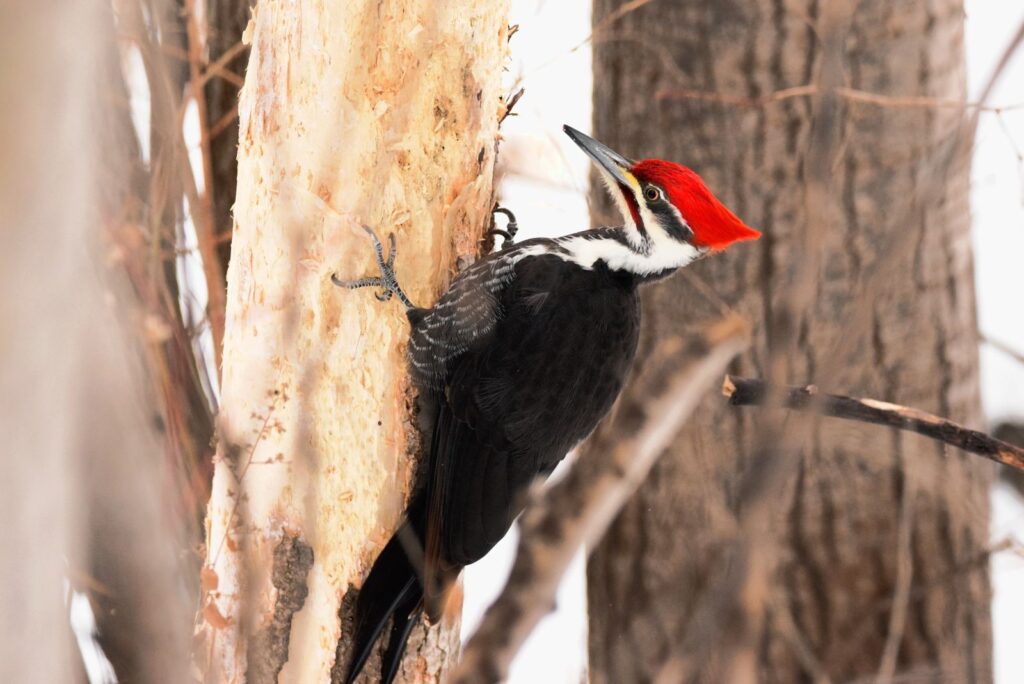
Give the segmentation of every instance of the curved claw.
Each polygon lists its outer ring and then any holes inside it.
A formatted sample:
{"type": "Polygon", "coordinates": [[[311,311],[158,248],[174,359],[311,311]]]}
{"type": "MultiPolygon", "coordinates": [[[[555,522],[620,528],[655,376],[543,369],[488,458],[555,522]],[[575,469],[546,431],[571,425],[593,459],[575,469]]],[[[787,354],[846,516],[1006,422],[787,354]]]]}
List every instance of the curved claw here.
{"type": "MultiPolygon", "coordinates": [[[[501,207],[496,204],[492,211],[492,215],[500,213],[506,215],[508,222],[505,229],[493,228],[487,232],[491,235],[501,235],[503,239],[502,248],[512,244],[518,231],[518,224],[515,216],[511,210],[501,207]]],[[[493,216],[492,218],[492,226],[494,225],[493,216]]]]}
{"type": "Polygon", "coordinates": [[[394,263],[397,252],[396,245],[396,239],[394,233],[389,234],[388,239],[389,252],[386,258],[383,252],[383,245],[373,230],[367,225],[361,226],[371,239],[380,276],[374,277],[367,277],[351,281],[343,280],[335,274],[331,274],[331,280],[335,285],[349,289],[353,289],[372,286],[383,288],[374,295],[378,301],[385,302],[390,300],[396,294],[408,310],[415,307],[399,286],[394,270],[394,263]]]}
{"type": "Polygon", "coordinates": [[[391,233],[388,237],[389,245],[389,252],[388,257],[386,263],[389,268],[393,267],[397,251],[395,234],[391,233]]]}

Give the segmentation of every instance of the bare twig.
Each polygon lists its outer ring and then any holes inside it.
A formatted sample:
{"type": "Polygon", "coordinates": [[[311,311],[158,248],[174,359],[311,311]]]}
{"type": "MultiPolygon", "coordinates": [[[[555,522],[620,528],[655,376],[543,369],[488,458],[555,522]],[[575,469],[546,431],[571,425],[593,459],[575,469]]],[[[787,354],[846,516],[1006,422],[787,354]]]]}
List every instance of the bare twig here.
{"type": "Polygon", "coordinates": [[[749,325],[737,315],[726,318],[678,352],[686,361],[676,365],[680,370],[664,380],[647,408],[642,426],[635,436],[614,449],[578,463],[564,480],[548,489],[522,517],[520,543],[513,570],[502,593],[485,615],[482,624],[466,646],[463,659],[450,681],[459,684],[502,681],[515,654],[541,618],[552,609],[559,581],[581,544],[591,547],[600,539],[615,516],[637,488],[699,402],[716,370],[722,369],[749,344],[749,325]]]}
{"type": "MultiPolygon", "coordinates": [[[[220,369],[225,320],[226,292],[225,277],[217,252],[217,241],[213,201],[213,185],[214,179],[210,127],[204,87],[207,78],[202,69],[203,51],[195,0],[185,0],[184,8],[188,39],[190,86],[191,93],[199,112],[200,148],[202,164],[203,190],[196,193],[197,204],[191,207],[208,292],[207,315],[210,319],[216,368],[220,369]]],[[[210,67],[218,67],[216,63],[210,67]]]]}
{"type": "Polygon", "coordinates": [[[205,86],[210,79],[218,76],[223,78],[237,87],[241,88],[244,82],[242,77],[226,67],[236,58],[243,53],[249,47],[243,42],[239,40],[226,50],[213,62],[208,65],[199,78],[198,87],[205,86]]]}
{"type": "MultiPolygon", "coordinates": [[[[238,116],[238,106],[236,104],[211,125],[209,131],[209,138],[211,141],[215,139],[237,120],[238,116]]],[[[229,232],[226,234],[221,234],[217,239],[218,244],[229,242],[231,236],[229,232]]]]}
{"type": "MultiPolygon", "coordinates": [[[[905,476],[905,484],[900,495],[900,515],[897,536],[896,577],[886,639],[875,684],[891,684],[896,673],[900,648],[905,631],[910,605],[910,594],[913,578],[913,555],[911,547],[911,536],[913,531],[914,499],[912,472],[908,471],[905,476]]],[[[901,434],[899,438],[906,437],[901,434]]]]}
{"type": "Polygon", "coordinates": [[[1009,145],[1014,155],[1016,163],[1021,192],[1021,201],[1024,205],[1024,154],[1015,139],[1003,116],[1003,111],[997,111],[994,116],[1009,145]]]}
{"type": "MultiPolygon", "coordinates": [[[[990,559],[993,555],[1008,551],[1019,551],[1020,546],[1011,538],[1005,538],[971,557],[956,563],[950,571],[930,581],[910,586],[906,599],[910,607],[925,600],[931,592],[950,589],[950,585],[969,573],[976,572],[987,572],[990,559]]],[[[882,598],[863,608],[851,623],[857,625],[854,631],[845,637],[847,647],[829,663],[835,671],[845,671],[853,659],[862,657],[862,645],[877,634],[877,615],[894,610],[893,600],[898,597],[892,595],[887,598],[882,598]]]]}
{"type": "MultiPolygon", "coordinates": [[[[835,94],[849,101],[889,108],[962,109],[998,113],[1024,108],[1024,102],[1001,106],[986,105],[983,101],[970,102],[965,100],[947,99],[924,96],[892,96],[840,86],[832,89],[835,94]]],[[[819,94],[819,88],[812,83],[778,90],[753,98],[716,92],[679,88],[667,88],[658,90],[654,96],[659,100],[697,100],[730,105],[742,108],[757,108],[799,97],[805,97],[819,94]]]]}
{"type": "MultiPolygon", "coordinates": [[[[1001,56],[999,61],[993,69],[978,99],[979,103],[984,104],[988,100],[994,89],[996,84],[1002,76],[1018,49],[1024,42],[1024,22],[1022,22],[1014,36],[1008,43],[1001,56]]],[[[971,126],[972,131],[976,128],[977,120],[977,111],[971,126]]]]}
{"type": "Polygon", "coordinates": [[[504,101],[504,110],[499,119],[499,125],[504,122],[505,119],[510,116],[517,116],[512,111],[525,92],[525,88],[520,87],[517,91],[504,101]]]}
{"type": "Polygon", "coordinates": [[[770,388],[763,380],[728,375],[723,386],[723,392],[733,406],[754,406],[768,404],[770,396],[778,396],[782,407],[812,412],[828,416],[888,426],[920,434],[1017,469],[1024,470],[1024,449],[999,440],[985,433],[969,429],[949,420],[917,409],[872,399],[820,393],[815,386],[770,388]]]}
{"type": "Polygon", "coordinates": [[[798,97],[810,96],[818,92],[817,85],[809,84],[782,89],[754,98],[727,94],[714,91],[707,91],[683,88],[664,88],[657,90],[654,97],[658,100],[695,100],[730,105],[742,108],[756,108],[798,97]]]}
{"type": "Polygon", "coordinates": [[[806,637],[799,629],[785,600],[778,597],[770,602],[771,614],[773,622],[785,641],[789,644],[805,672],[809,675],[815,684],[831,684],[831,679],[806,637]]]}
{"type": "Polygon", "coordinates": [[[1003,342],[984,335],[981,335],[981,342],[988,344],[1002,353],[1008,356],[1019,363],[1024,364],[1024,353],[1010,346],[1003,342]]]}
{"type": "Polygon", "coordinates": [[[575,52],[605,31],[613,24],[629,13],[633,12],[650,3],[653,0],[630,0],[614,10],[597,22],[592,31],[585,39],[571,49],[570,53],[575,52]]]}

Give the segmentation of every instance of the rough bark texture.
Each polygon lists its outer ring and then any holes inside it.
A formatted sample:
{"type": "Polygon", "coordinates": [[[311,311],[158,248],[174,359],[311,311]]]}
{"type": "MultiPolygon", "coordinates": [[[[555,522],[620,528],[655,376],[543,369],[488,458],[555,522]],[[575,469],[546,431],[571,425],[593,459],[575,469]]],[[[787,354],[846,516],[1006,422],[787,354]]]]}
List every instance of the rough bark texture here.
{"type": "MultiPolygon", "coordinates": [[[[760,642],[759,666],[765,682],[797,682],[825,674],[838,683],[885,671],[883,652],[895,653],[894,670],[934,681],[983,682],[991,680],[990,592],[985,568],[971,562],[986,548],[989,465],[923,438],[825,421],[818,424],[771,531],[780,541],[770,600],[773,610],[760,642]]],[[[760,335],[753,351],[735,364],[734,373],[764,375],[770,345],[765,325],[805,246],[797,240],[808,217],[801,180],[812,107],[805,97],[748,109],[701,99],[656,99],[657,89],[685,88],[751,98],[813,82],[822,52],[814,31],[818,2],[731,1],[650,3],[626,15],[595,39],[595,136],[631,157],[668,157],[694,167],[746,222],[766,232],[757,245],[704,261],[682,276],[646,290],[641,360],[658,339],[711,316],[717,305],[695,288],[692,275],[708,283],[726,304],[752,316],[760,335]]],[[[980,428],[974,300],[969,246],[966,157],[951,152],[962,114],[955,110],[892,108],[849,102],[842,105],[842,147],[833,170],[821,236],[825,258],[810,311],[802,312],[797,358],[788,359],[794,384],[817,382],[841,392],[886,398],[980,428]]],[[[737,479],[756,436],[756,412],[736,410],[723,401],[706,405],[656,468],[638,497],[617,522],[589,564],[591,678],[596,682],[649,682],[678,647],[680,637],[734,524],[737,479]]],[[[845,76],[849,87],[899,96],[964,97],[962,4],[956,0],[921,2],[868,0],[859,3],[844,45],[845,76]]],[[[634,430],[631,407],[647,398],[645,388],[635,384],[626,390],[621,409],[587,448],[602,449],[634,430]]],[[[595,23],[624,4],[618,0],[595,0],[595,23]]]]}
{"type": "MultiPolygon", "coordinates": [[[[269,0],[256,6],[248,32],[251,54],[240,102],[239,178],[229,272],[220,437],[208,523],[208,549],[199,651],[207,681],[239,681],[246,673],[256,681],[327,682],[347,672],[350,587],[358,586],[401,515],[419,444],[403,348],[409,327],[398,302],[378,303],[370,290],[348,291],[331,285],[331,273],[347,278],[376,274],[370,243],[359,224],[398,236],[397,272],[414,303],[430,304],[461,261],[472,261],[489,215],[500,97],[500,77],[507,47],[507,2],[331,2],[316,6],[269,0]],[[306,552],[287,562],[288,572],[275,572],[275,551],[287,538],[290,548],[308,548],[313,556],[307,572],[300,572],[306,552]],[[273,649],[247,658],[247,648],[273,649]]],[[[400,676],[403,681],[436,681],[457,650],[457,619],[432,630],[416,629],[400,676]]]]}

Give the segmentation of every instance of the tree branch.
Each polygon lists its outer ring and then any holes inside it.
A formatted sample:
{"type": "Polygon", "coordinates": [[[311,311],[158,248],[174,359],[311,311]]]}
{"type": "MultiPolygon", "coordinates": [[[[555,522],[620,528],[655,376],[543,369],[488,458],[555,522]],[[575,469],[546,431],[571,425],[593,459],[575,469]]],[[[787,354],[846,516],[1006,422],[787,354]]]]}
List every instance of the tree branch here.
{"type": "Polygon", "coordinates": [[[870,399],[820,393],[815,386],[774,388],[761,380],[727,375],[723,384],[723,392],[733,406],[754,406],[778,403],[787,409],[809,411],[828,416],[888,426],[920,434],[1019,470],[1024,470],[1024,449],[999,440],[985,433],[966,428],[947,419],[913,408],[870,399]]]}
{"type": "MultiPolygon", "coordinates": [[[[1024,108],[1024,103],[1018,102],[1005,105],[989,105],[982,101],[971,101],[955,99],[946,99],[927,96],[897,96],[860,90],[838,85],[832,91],[835,95],[852,102],[873,105],[884,108],[907,109],[958,109],[999,114],[1024,108]]],[[[795,98],[813,96],[822,94],[821,89],[814,83],[780,89],[755,98],[718,92],[681,88],[662,88],[655,92],[656,100],[694,100],[727,105],[745,109],[760,108],[795,98]]]]}
{"type": "MultiPolygon", "coordinates": [[[[556,590],[563,575],[580,546],[593,547],[640,484],[703,397],[710,381],[749,343],[749,325],[738,316],[727,317],[684,345],[677,338],[669,343],[676,349],[663,352],[676,359],[676,371],[654,385],[654,399],[647,405],[640,429],[632,438],[609,451],[578,462],[565,479],[541,493],[536,503],[528,508],[521,519],[521,539],[512,572],[502,594],[488,610],[479,628],[467,644],[462,661],[451,680],[455,684],[501,681],[506,678],[510,662],[538,622],[553,608],[556,590]]],[[[666,366],[657,362],[650,367],[662,369],[666,366]]]]}

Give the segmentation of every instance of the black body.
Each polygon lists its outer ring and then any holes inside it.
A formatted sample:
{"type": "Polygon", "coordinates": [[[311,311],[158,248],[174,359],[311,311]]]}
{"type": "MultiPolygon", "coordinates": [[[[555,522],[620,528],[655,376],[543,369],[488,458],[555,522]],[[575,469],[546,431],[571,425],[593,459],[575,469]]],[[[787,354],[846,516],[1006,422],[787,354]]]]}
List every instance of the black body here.
{"type": "MultiPolygon", "coordinates": [[[[461,274],[432,309],[410,309],[411,333],[409,355],[414,378],[435,407],[427,481],[406,513],[406,521],[379,556],[359,596],[353,661],[348,681],[353,682],[390,616],[395,618],[382,669],[382,682],[394,678],[407,635],[422,609],[437,620],[445,591],[463,567],[480,559],[501,539],[522,509],[524,491],[536,478],[548,475],[569,450],[589,434],[609,410],[622,387],[637,348],[640,316],[637,288],[641,278],[627,271],[612,271],[599,259],[587,270],[567,258],[558,240],[530,240],[485,257],[461,274]]],[[[621,239],[618,229],[603,229],[577,234],[588,239],[621,239]]]]}

